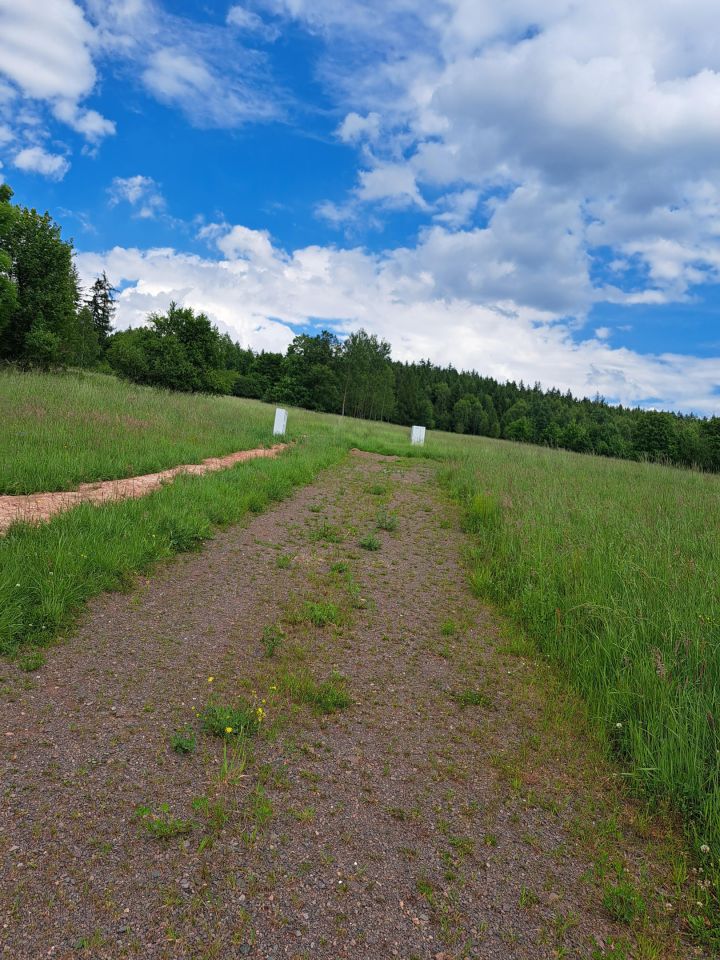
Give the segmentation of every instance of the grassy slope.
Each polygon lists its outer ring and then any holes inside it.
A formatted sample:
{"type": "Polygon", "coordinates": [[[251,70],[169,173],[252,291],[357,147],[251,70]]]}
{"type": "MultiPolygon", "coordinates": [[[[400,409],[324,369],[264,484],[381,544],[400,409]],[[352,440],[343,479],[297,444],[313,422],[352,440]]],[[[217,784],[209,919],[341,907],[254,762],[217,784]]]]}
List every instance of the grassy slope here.
{"type": "Polygon", "coordinates": [[[607,460],[513,444],[490,442],[446,472],[445,480],[453,494],[464,502],[468,526],[476,535],[478,547],[472,562],[476,592],[500,604],[528,633],[548,657],[558,664],[585,698],[590,711],[640,786],[652,795],[670,797],[697,830],[697,845],[708,844],[714,857],[720,849],[720,790],[718,757],[720,726],[720,553],[716,544],[720,517],[720,477],[644,464],[607,460]]]}
{"type": "MultiPolygon", "coordinates": [[[[276,461],[258,461],[202,478],[185,478],[141,501],[77,509],[38,529],[17,527],[0,544],[0,650],[10,654],[24,640],[39,641],[64,629],[86,598],[128,580],[128,576],[211,535],[214,524],[234,522],[311,479],[354,446],[381,452],[431,455],[447,461],[446,480],[452,493],[463,501],[479,547],[472,561],[475,589],[503,606],[583,693],[591,711],[638,781],[653,794],[672,797],[715,853],[720,847],[720,786],[718,782],[720,559],[714,537],[720,518],[720,478],[654,466],[607,460],[495,441],[431,433],[424,451],[409,449],[406,429],[291,411],[290,431],[306,439],[276,461]]],[[[130,387],[107,378],[10,377],[0,391],[6,409],[27,409],[18,459],[8,458],[13,443],[3,436],[0,477],[7,488],[19,476],[25,485],[37,484],[44,468],[33,448],[52,450],[52,475],[60,486],[112,473],[113,444],[123,429],[115,411],[142,408],[151,428],[122,434],[120,442],[136,469],[153,469],[268,441],[273,408],[249,401],[173,396],[130,387]],[[94,423],[90,402],[102,396],[100,425],[89,444],[82,439],[86,422],[94,423]],[[65,443],[58,443],[51,424],[61,424],[65,443]],[[78,416],[77,396],[84,396],[83,416],[78,416]],[[45,408],[44,415],[31,414],[34,406],[45,408]]]]}
{"type": "Polygon", "coordinates": [[[240,413],[236,399],[223,397],[197,397],[134,386],[104,375],[72,372],[59,376],[3,371],[0,375],[0,419],[4,425],[0,435],[0,492],[13,494],[73,488],[86,481],[117,478],[153,472],[182,463],[196,463],[209,456],[217,456],[269,443],[272,425],[260,404],[247,403],[240,413]]]}
{"type": "MultiPolygon", "coordinates": [[[[272,443],[273,408],[257,401],[183,394],[132,385],[103,374],[72,372],[62,375],[17,372],[6,368],[0,372],[0,495],[73,489],[83,482],[133,476],[272,443]]],[[[372,437],[375,444],[406,446],[406,429],[314,414],[294,410],[289,423],[290,439],[311,431],[331,431],[343,423],[342,433],[352,432],[358,439],[372,437]]]]}

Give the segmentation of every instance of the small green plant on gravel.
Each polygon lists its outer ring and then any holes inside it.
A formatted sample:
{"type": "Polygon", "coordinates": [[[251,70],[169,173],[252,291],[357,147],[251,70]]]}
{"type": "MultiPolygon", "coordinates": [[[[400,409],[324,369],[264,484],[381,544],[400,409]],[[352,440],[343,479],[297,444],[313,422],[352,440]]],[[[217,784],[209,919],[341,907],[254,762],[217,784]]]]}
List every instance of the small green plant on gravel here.
{"type": "Polygon", "coordinates": [[[390,511],[385,508],[383,508],[378,511],[376,519],[378,528],[390,532],[396,531],[399,521],[397,514],[390,511]]]}
{"type": "Polygon", "coordinates": [[[301,619],[312,624],[317,627],[323,627],[329,624],[339,624],[341,621],[341,613],[337,605],[331,602],[306,601],[303,606],[301,619]]]}
{"type": "Polygon", "coordinates": [[[453,695],[453,700],[459,705],[461,709],[471,706],[478,706],[487,707],[491,706],[492,702],[488,696],[483,692],[472,689],[466,689],[453,695]]]}
{"type": "Polygon", "coordinates": [[[285,554],[280,554],[276,560],[276,567],[280,569],[286,569],[290,568],[292,563],[292,559],[289,555],[285,554]]]}
{"type": "Polygon", "coordinates": [[[277,649],[282,643],[285,637],[284,631],[276,625],[266,625],[263,630],[262,641],[261,641],[265,651],[265,655],[268,659],[273,657],[277,649]]]}
{"type": "Polygon", "coordinates": [[[343,540],[338,528],[333,525],[328,521],[324,520],[312,527],[308,536],[311,541],[316,542],[321,541],[331,543],[339,543],[343,540]]]}
{"type": "Polygon", "coordinates": [[[208,704],[201,716],[201,721],[203,729],[206,733],[227,739],[231,737],[248,737],[257,733],[265,713],[261,706],[257,707],[245,701],[239,701],[234,705],[221,704],[214,701],[208,704]]]}
{"type": "Polygon", "coordinates": [[[327,680],[319,682],[308,674],[293,674],[289,673],[282,676],[279,681],[279,686],[294,702],[311,706],[317,712],[323,714],[330,714],[345,709],[350,706],[352,701],[345,688],[346,680],[341,674],[333,673],[327,680]]]}
{"type": "Polygon", "coordinates": [[[536,893],[529,888],[523,885],[521,888],[519,899],[519,905],[523,908],[527,909],[531,908],[539,903],[539,898],[536,893]]]}
{"type": "Polygon", "coordinates": [[[458,632],[458,627],[455,621],[451,619],[446,619],[441,625],[440,631],[442,636],[448,637],[456,635],[459,631],[458,632]]]}
{"type": "Polygon", "coordinates": [[[219,786],[237,786],[243,777],[248,761],[248,752],[247,743],[244,738],[239,738],[234,745],[229,744],[229,739],[225,739],[223,747],[223,757],[216,781],[219,786]]]}
{"type": "Polygon", "coordinates": [[[387,491],[387,486],[381,483],[376,483],[368,487],[368,492],[372,495],[376,496],[380,496],[384,495],[387,491]]]}
{"type": "Polygon", "coordinates": [[[374,534],[368,534],[359,541],[359,547],[368,551],[378,551],[381,547],[381,542],[374,534]]]}
{"type": "Polygon", "coordinates": [[[30,650],[18,659],[18,668],[24,672],[33,672],[38,670],[45,664],[45,658],[43,654],[40,650],[30,650]]]}
{"type": "Polygon", "coordinates": [[[261,765],[258,771],[258,779],[261,784],[265,785],[270,784],[274,790],[289,790],[291,783],[287,771],[284,766],[270,763],[266,763],[261,765]]]}
{"type": "Polygon", "coordinates": [[[203,815],[206,819],[210,828],[215,831],[221,830],[229,820],[230,816],[225,800],[222,797],[213,799],[207,796],[201,796],[194,799],[191,805],[194,811],[203,815]]]}
{"type": "Polygon", "coordinates": [[[353,580],[352,576],[348,575],[347,580],[347,587],[350,598],[351,606],[355,609],[365,609],[368,605],[367,598],[362,595],[363,593],[362,589],[358,583],[353,580]]]}
{"type": "Polygon", "coordinates": [[[604,949],[597,947],[594,948],[591,955],[591,960],[629,960],[629,954],[625,945],[618,943],[612,943],[604,949]]]}
{"type": "Polygon", "coordinates": [[[256,784],[248,799],[244,812],[246,818],[250,825],[249,829],[244,833],[244,838],[247,843],[253,843],[262,829],[273,816],[273,807],[265,789],[261,784],[256,784]]]}
{"type": "Polygon", "coordinates": [[[425,898],[429,905],[433,906],[435,901],[434,889],[430,881],[424,878],[419,878],[416,882],[416,888],[419,894],[425,898]]]}
{"type": "Polygon", "coordinates": [[[171,734],[170,741],[171,746],[174,751],[179,754],[189,754],[195,751],[196,745],[196,739],[195,734],[191,727],[186,725],[176,730],[171,734]]]}
{"type": "Polygon", "coordinates": [[[195,828],[192,820],[184,820],[171,815],[168,803],[161,803],[155,812],[149,806],[141,805],[136,808],[136,812],[148,833],[156,839],[170,839],[176,836],[188,835],[195,828]]]}
{"type": "Polygon", "coordinates": [[[106,941],[104,936],[101,931],[97,930],[87,936],[81,937],[75,944],[75,950],[80,951],[100,949],[105,945],[106,941]]]}
{"type": "Polygon", "coordinates": [[[603,893],[603,905],[614,920],[628,924],[632,923],[636,919],[644,917],[646,913],[646,904],[641,894],[626,877],[621,876],[616,884],[609,884],[605,886],[603,893]]]}
{"type": "Polygon", "coordinates": [[[349,569],[349,563],[346,561],[337,561],[332,564],[330,568],[330,572],[334,574],[341,574],[346,573],[349,569]]]}

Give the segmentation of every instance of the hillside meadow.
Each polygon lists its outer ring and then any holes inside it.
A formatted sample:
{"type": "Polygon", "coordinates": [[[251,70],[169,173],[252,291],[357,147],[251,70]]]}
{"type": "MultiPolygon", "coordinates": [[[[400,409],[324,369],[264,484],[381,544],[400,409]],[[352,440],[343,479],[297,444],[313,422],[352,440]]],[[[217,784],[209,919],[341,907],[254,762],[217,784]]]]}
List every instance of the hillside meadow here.
{"type": "MultiPolygon", "coordinates": [[[[18,524],[0,542],[0,651],[32,666],[41,662],[40,647],[71,627],[84,601],[103,590],[123,588],[159,561],[198,546],[220,525],[238,522],[280,500],[342,460],[351,447],[387,454],[422,456],[437,462],[439,480],[460,505],[472,544],[467,569],[476,593],[501,608],[522,628],[517,643],[547,657],[582,695],[598,729],[623,762],[629,783],[651,799],[670,800],[683,815],[708,870],[720,847],[720,786],[718,776],[720,705],[720,561],[717,548],[720,478],[691,471],[605,459],[506,442],[431,432],[423,449],[411,449],[406,428],[290,410],[289,438],[295,441],[279,459],[253,461],[214,475],[183,478],[142,500],[76,508],[39,528],[18,524]]],[[[271,443],[273,407],[253,401],[174,394],[132,386],[99,374],[53,375],[1,373],[0,406],[5,427],[0,437],[0,489],[6,493],[69,489],[83,481],[127,476],[271,443]]],[[[698,916],[696,933],[704,933],[707,923],[698,916]]]]}

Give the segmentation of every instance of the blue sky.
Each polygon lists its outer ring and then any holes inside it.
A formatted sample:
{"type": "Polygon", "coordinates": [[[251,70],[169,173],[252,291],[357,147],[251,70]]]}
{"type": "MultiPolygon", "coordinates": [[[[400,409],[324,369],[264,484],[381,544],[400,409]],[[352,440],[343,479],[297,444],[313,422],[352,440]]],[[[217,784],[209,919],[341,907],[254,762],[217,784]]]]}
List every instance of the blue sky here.
{"type": "Polygon", "coordinates": [[[283,349],[297,331],[318,325],[343,334],[362,325],[389,340],[398,359],[428,358],[496,376],[553,385],[632,404],[720,414],[720,123],[720,7],[707,0],[637,0],[631,5],[615,0],[534,0],[265,0],[164,3],[156,0],[0,0],[0,172],[21,202],[50,210],[75,242],[81,275],[87,283],[103,268],[120,289],[118,325],[135,325],[173,299],[206,311],[220,327],[253,348],[283,349]]]}

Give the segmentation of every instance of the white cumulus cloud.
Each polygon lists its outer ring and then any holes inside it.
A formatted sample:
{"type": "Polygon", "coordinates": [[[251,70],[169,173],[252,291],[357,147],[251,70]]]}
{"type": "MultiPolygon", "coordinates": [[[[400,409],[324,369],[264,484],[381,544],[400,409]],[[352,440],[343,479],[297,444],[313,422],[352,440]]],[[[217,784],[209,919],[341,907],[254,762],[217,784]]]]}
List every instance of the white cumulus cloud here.
{"type": "Polygon", "coordinates": [[[62,155],[50,153],[40,146],[25,148],[16,153],[13,160],[14,166],[23,172],[36,173],[46,176],[51,179],[60,180],[64,177],[70,166],[68,160],[62,155]]]}
{"type": "MultiPolygon", "coordinates": [[[[95,34],[80,5],[72,0],[26,0],[22,3],[0,0],[0,73],[30,102],[49,105],[56,117],[94,143],[115,132],[115,125],[95,110],[84,108],[81,102],[93,92],[97,78],[92,51],[95,40],[95,34]]],[[[8,111],[5,119],[12,120],[15,113],[8,111]]]]}
{"type": "MultiPolygon", "coordinates": [[[[78,257],[82,277],[90,279],[104,268],[115,285],[122,284],[117,320],[121,326],[141,324],[150,310],[164,310],[171,299],[207,312],[225,331],[257,349],[284,349],[300,326],[311,322],[325,325],[341,334],[361,326],[390,340],[395,358],[408,360],[420,357],[466,369],[473,368],[501,379],[525,379],[572,390],[580,396],[600,394],[627,404],[647,403],[703,412],[718,411],[716,390],[720,382],[720,361],[673,354],[644,356],[630,350],[611,346],[604,328],[582,339],[568,322],[558,321],[553,308],[543,310],[517,302],[502,287],[504,272],[502,264],[497,269],[499,289],[490,290],[486,302],[469,294],[464,276],[459,282],[452,269],[459,257],[454,234],[435,227],[415,249],[398,249],[376,256],[359,249],[310,246],[288,252],[273,247],[267,232],[222,224],[203,233],[224,255],[220,260],[165,249],[117,249],[78,257]]],[[[465,241],[475,243],[478,239],[469,234],[465,241]]]]}

